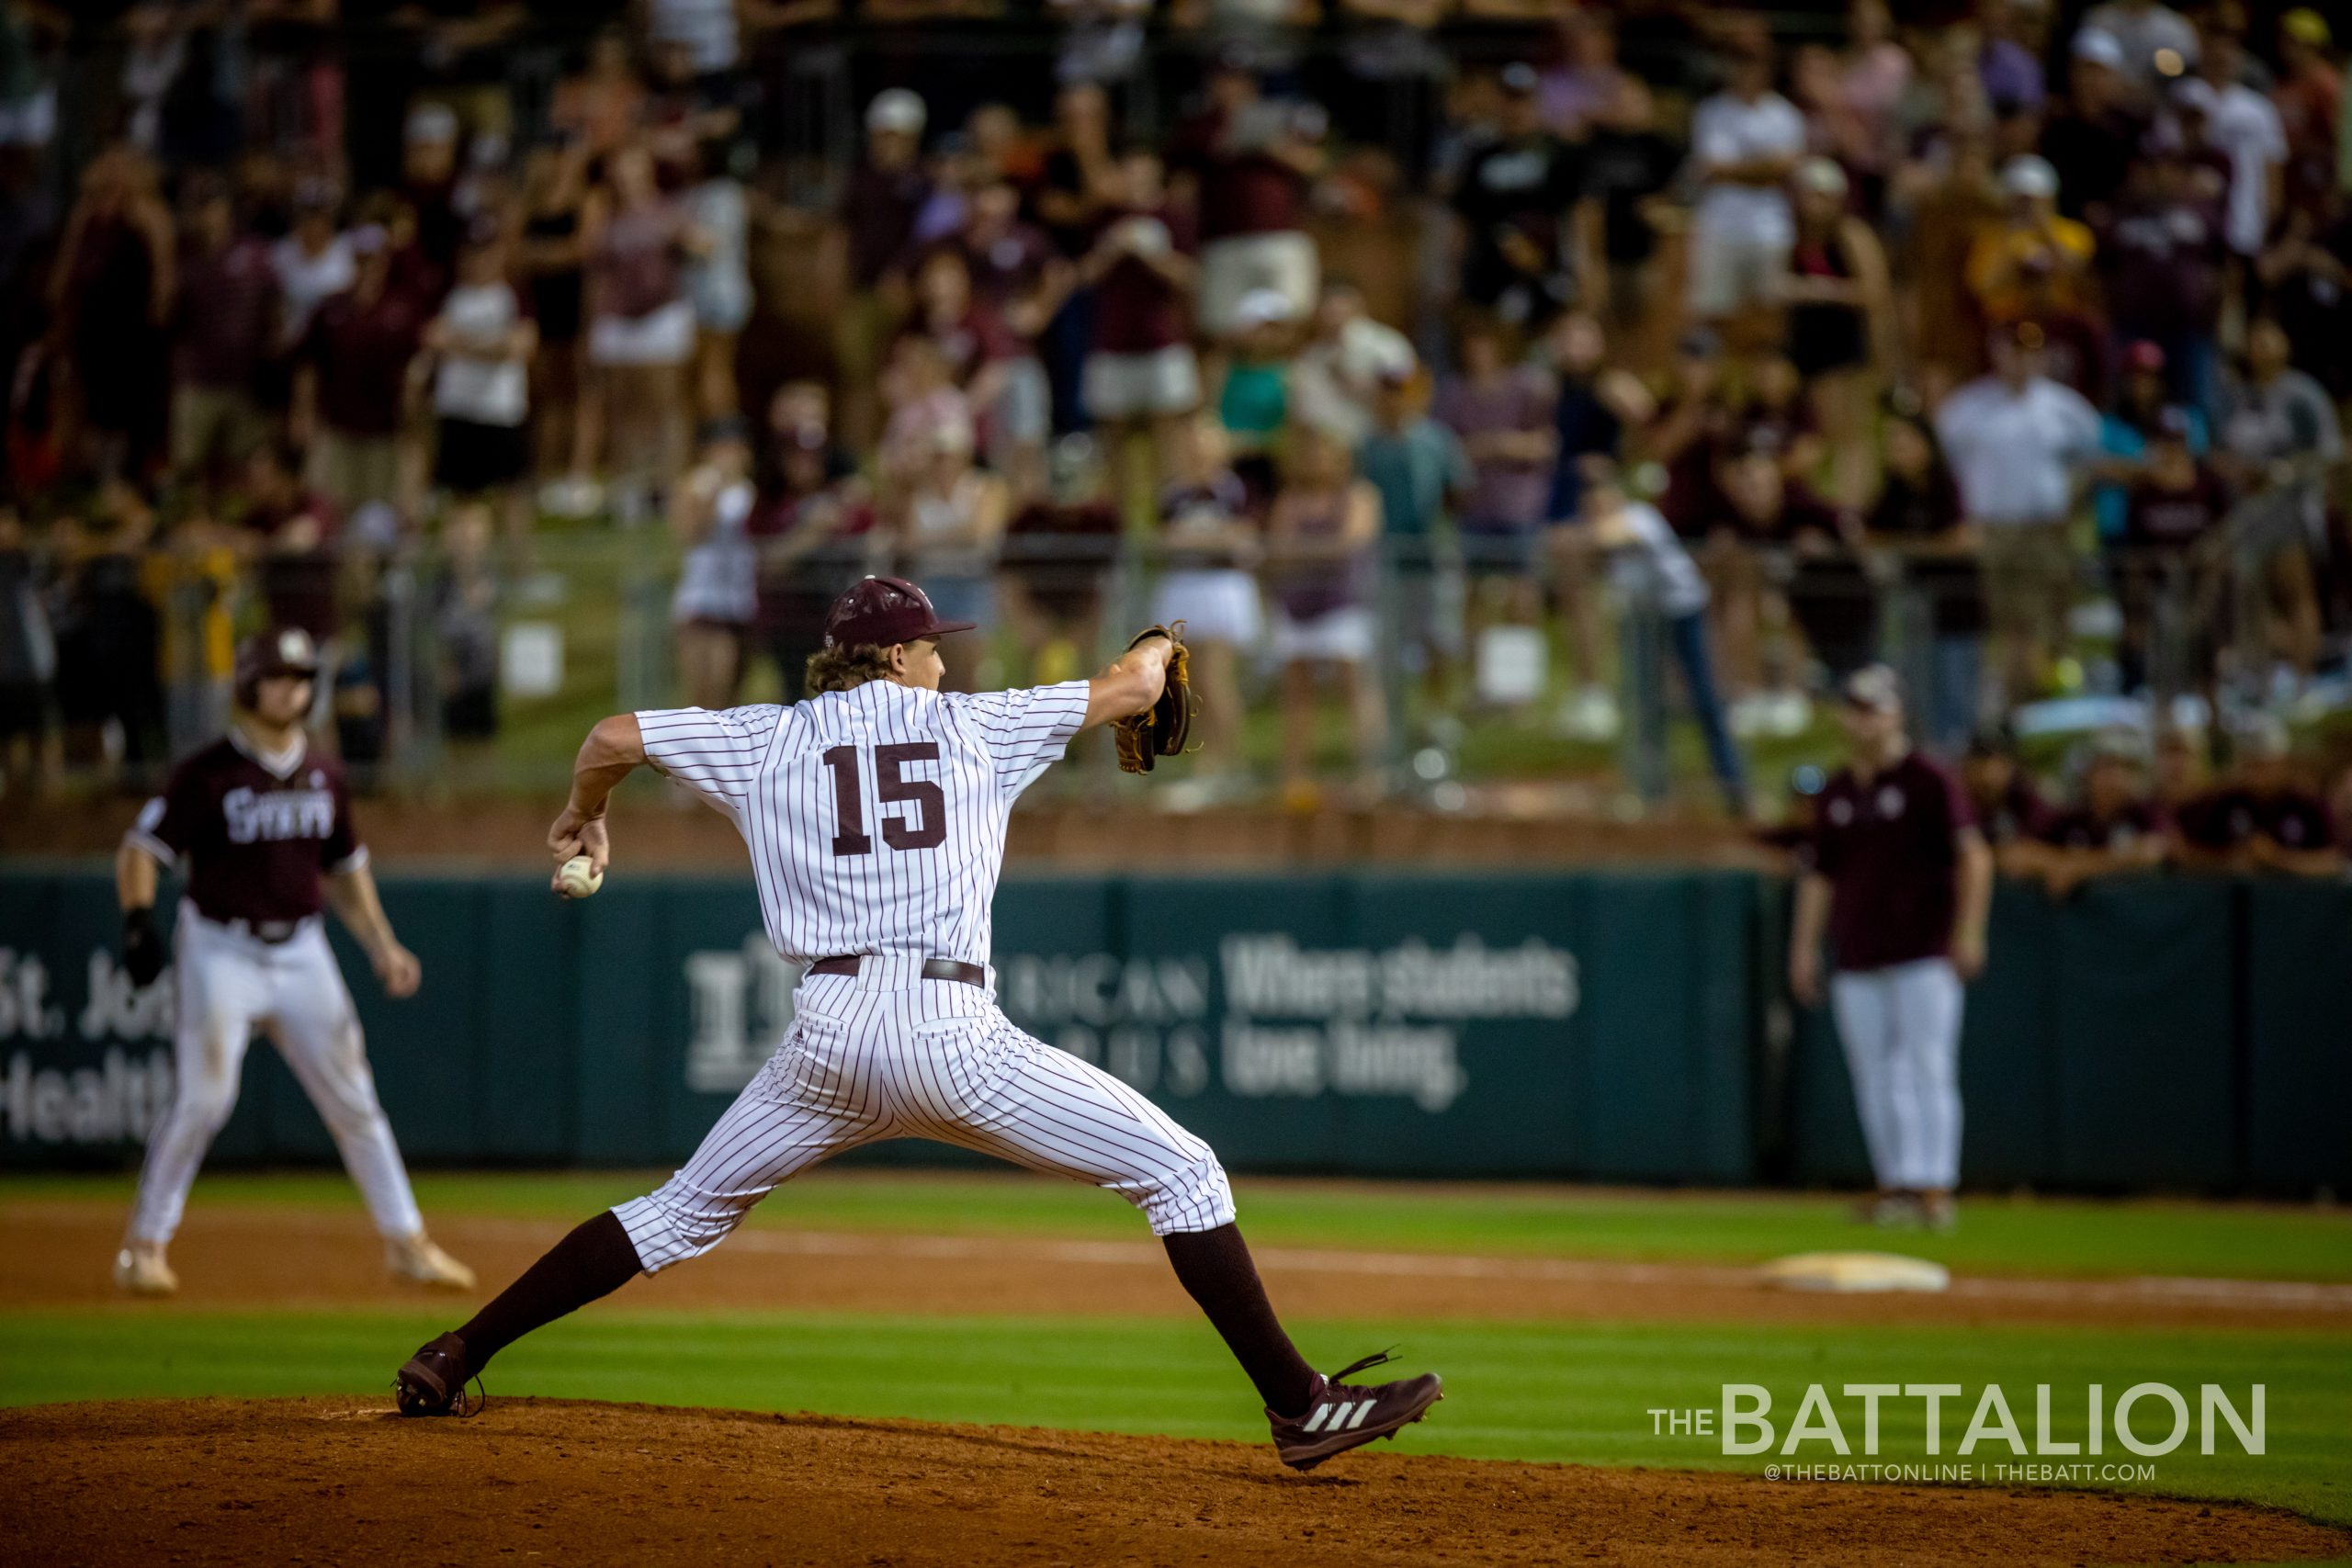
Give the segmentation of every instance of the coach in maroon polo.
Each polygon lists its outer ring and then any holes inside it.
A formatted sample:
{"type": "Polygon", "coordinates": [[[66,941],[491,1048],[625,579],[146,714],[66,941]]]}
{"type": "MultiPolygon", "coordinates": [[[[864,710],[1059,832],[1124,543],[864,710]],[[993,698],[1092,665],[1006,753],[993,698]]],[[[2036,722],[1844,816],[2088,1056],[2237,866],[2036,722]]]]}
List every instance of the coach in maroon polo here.
{"type": "Polygon", "coordinates": [[[1947,1230],[1954,1223],[1962,1117],[1957,1070],[1963,986],[1984,969],[1993,863],[1964,793],[1949,773],[1908,745],[1900,685],[1890,669],[1871,665],[1847,681],[1840,712],[1849,760],[1821,792],[1796,902],[1790,961],[1791,991],[1805,1006],[1820,1000],[1822,938],[1828,936],[1836,967],[1828,990],[1879,1190],[1868,1216],[1883,1224],[1919,1223],[1947,1230]]]}

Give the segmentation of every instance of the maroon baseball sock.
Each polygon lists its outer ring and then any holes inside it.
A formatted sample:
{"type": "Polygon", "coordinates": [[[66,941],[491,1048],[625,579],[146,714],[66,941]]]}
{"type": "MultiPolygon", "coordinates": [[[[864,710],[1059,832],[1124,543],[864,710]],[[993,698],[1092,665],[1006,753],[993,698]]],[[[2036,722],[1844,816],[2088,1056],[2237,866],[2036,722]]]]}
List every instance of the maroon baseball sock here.
{"type": "Polygon", "coordinates": [[[1248,1248],[1236,1224],[1230,1224],[1205,1232],[1170,1233],[1161,1239],[1181,1283],[1207,1316],[1252,1382],[1267,1408],[1280,1416],[1295,1416],[1308,1408],[1317,1374],[1297,1351],[1272,1310],[1248,1248]]]}
{"type": "Polygon", "coordinates": [[[465,1346],[468,1370],[479,1373],[492,1357],[522,1336],[613,1292],[642,1271],[641,1262],[617,1215],[607,1211],[580,1224],[456,1332],[465,1346]]]}

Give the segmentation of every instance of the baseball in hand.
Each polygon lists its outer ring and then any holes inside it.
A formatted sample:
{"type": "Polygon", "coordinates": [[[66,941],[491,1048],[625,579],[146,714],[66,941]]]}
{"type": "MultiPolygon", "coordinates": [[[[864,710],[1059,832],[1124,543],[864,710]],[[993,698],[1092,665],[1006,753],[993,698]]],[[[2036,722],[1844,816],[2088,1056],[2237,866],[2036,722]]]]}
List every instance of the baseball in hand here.
{"type": "Polygon", "coordinates": [[[565,897],[576,899],[591,897],[602,887],[603,874],[594,869],[592,861],[586,854],[574,856],[564,864],[559,874],[559,886],[565,897]]]}

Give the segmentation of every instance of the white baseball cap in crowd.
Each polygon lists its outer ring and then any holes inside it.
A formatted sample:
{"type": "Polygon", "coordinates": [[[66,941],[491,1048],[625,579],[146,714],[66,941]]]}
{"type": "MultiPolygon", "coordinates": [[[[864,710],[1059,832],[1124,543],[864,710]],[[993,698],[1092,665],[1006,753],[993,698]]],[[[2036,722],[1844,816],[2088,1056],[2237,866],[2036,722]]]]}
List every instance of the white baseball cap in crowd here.
{"type": "Polygon", "coordinates": [[[2010,196],[2042,199],[2055,198],[2059,188],[2059,177],[2053,165],[2038,154],[2023,153],[2012,157],[2002,166],[2001,185],[2004,191],[2010,196]]]}
{"type": "Polygon", "coordinates": [[[1244,329],[1291,321],[1296,319],[1298,312],[1293,301],[1280,290],[1269,288],[1257,288],[1245,292],[1235,305],[1234,316],[1237,324],[1244,329]]]}
{"type": "Polygon", "coordinates": [[[1848,705],[1873,712],[1894,711],[1903,706],[1903,693],[1901,682],[1894,670],[1883,664],[1874,663],[1854,670],[1842,683],[1841,695],[1848,705]]]}
{"type": "Polygon", "coordinates": [[[2101,28],[2085,27],[2076,32],[2070,47],[2073,58],[2120,72],[2126,69],[2127,62],[2121,44],[2113,34],[2101,28]]]}
{"type": "Polygon", "coordinates": [[[1811,156],[1798,164],[1792,176],[1796,188],[1806,193],[1826,197],[1844,197],[1849,192],[1849,181],[1845,171],[1836,160],[1824,156],[1811,156]]]}
{"type": "Polygon", "coordinates": [[[419,104],[411,109],[404,123],[404,141],[411,145],[454,143],[458,138],[459,123],[456,114],[446,103],[428,102],[419,104]]]}
{"type": "Polygon", "coordinates": [[[906,88],[893,87],[878,93],[868,104],[865,121],[869,131],[893,131],[910,135],[921,135],[927,119],[927,108],[923,99],[917,94],[906,88]]]}

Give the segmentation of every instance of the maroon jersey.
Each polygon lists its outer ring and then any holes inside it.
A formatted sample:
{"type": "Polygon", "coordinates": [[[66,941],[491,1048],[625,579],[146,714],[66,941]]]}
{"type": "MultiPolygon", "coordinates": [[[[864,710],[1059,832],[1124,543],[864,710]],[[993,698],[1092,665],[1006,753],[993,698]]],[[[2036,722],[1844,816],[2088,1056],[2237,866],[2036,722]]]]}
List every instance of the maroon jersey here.
{"type": "Polygon", "coordinates": [[[2102,817],[2086,807],[2072,809],[2052,817],[2037,833],[2047,843],[2068,849],[2126,850],[2168,832],[2171,820],[2161,806],[2151,802],[2134,802],[2111,817],[2102,817]]]}
{"type": "Polygon", "coordinates": [[[1972,800],[1971,812],[1988,843],[1997,846],[2006,845],[2023,839],[2045,837],[2054,815],[2042,801],[2033,784],[2022,769],[2018,769],[1996,802],[1972,800]]]}
{"type": "Polygon", "coordinates": [[[1816,804],[1811,863],[1834,886],[1829,928],[1838,967],[1848,971],[1875,969],[1947,954],[1957,909],[1957,833],[1974,823],[1965,794],[1946,771],[1915,751],[1864,783],[1849,768],[1840,770],[1826,785],[1816,804]]]}
{"type": "MultiPolygon", "coordinates": [[[[1185,341],[1189,322],[1184,297],[1163,276],[1133,254],[1123,254],[1110,266],[1094,287],[1097,314],[1093,348],[1104,354],[1135,355],[1154,353],[1185,341]]],[[[1108,213],[1093,231],[1094,242],[1112,229],[1133,220],[1158,221],[1166,231],[1170,249],[1188,256],[1197,252],[1197,238],[1190,219],[1173,208],[1164,206],[1154,210],[1119,209],[1108,213]]]]}
{"type": "Polygon", "coordinates": [[[322,873],[347,871],[366,863],[366,851],[356,834],[345,777],[336,761],[302,750],[289,765],[275,769],[254,753],[242,734],[233,732],[179,764],[162,795],[149,801],[127,838],[184,874],[188,897],[204,916],[217,921],[288,922],[318,914],[322,907],[322,873]]]}

